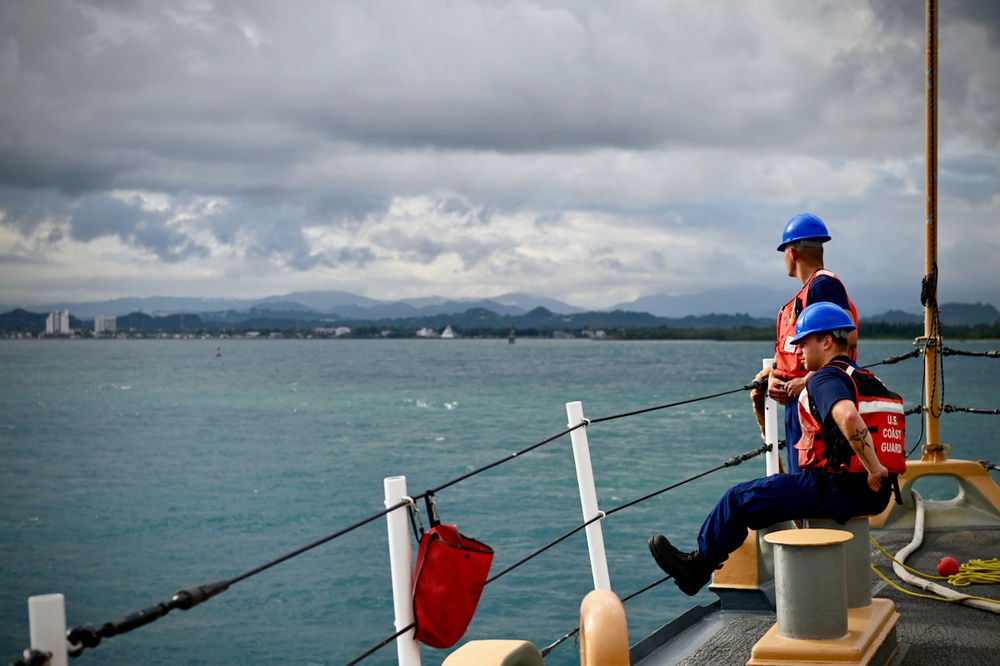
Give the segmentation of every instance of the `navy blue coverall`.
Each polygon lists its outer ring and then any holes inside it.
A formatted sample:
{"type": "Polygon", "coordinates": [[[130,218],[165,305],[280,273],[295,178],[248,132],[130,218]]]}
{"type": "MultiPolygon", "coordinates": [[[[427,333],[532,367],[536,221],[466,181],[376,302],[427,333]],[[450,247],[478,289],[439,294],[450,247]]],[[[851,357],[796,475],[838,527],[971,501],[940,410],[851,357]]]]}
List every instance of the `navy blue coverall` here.
{"type": "MultiPolygon", "coordinates": [[[[744,543],[750,529],[759,529],[778,523],[797,519],[816,518],[833,519],[843,524],[853,517],[879,514],[887,507],[892,491],[890,481],[884,478],[878,493],[867,486],[867,472],[832,474],[822,470],[805,470],[798,474],[777,474],[741,483],[726,491],[703,523],[698,539],[699,550],[708,563],[717,566],[744,543]]],[[[808,380],[807,387],[817,419],[823,424],[825,433],[838,431],[830,412],[836,402],[845,399],[854,401],[850,376],[838,369],[825,365],[808,380]]],[[[837,358],[850,362],[846,355],[837,358]]]]}

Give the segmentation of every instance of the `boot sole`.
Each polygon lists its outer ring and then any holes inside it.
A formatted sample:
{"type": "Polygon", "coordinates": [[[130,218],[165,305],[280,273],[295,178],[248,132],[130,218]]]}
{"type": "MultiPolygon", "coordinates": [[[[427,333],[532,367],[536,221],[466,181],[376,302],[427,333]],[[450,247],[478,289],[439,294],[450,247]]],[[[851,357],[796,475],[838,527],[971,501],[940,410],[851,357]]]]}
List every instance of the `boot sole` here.
{"type": "Polygon", "coordinates": [[[673,553],[667,550],[671,547],[663,535],[655,535],[648,540],[649,550],[660,569],[671,576],[679,589],[688,596],[695,596],[704,585],[686,575],[686,564],[679,561],[673,553]]]}

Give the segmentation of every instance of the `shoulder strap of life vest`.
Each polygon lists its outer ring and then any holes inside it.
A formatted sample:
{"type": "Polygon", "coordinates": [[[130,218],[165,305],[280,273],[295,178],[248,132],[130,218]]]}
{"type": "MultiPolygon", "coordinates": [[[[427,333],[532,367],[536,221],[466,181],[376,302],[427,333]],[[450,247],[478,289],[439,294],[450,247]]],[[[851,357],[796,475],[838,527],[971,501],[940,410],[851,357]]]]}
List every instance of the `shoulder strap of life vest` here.
{"type": "MultiPolygon", "coordinates": [[[[889,389],[871,372],[854,366],[841,360],[834,360],[829,364],[842,370],[851,378],[854,385],[857,408],[871,435],[876,454],[880,462],[893,474],[903,473],[906,469],[905,432],[905,415],[902,397],[889,389]]],[[[865,471],[856,455],[852,455],[847,471],[865,471]]]]}

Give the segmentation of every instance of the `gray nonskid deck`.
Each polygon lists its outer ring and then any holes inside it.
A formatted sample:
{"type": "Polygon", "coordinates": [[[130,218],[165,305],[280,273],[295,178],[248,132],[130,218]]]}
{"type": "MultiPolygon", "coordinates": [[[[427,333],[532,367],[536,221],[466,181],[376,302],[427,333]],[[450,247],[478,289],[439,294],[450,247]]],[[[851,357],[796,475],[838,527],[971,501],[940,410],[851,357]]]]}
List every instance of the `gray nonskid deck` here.
{"type": "MultiPolygon", "coordinates": [[[[971,666],[1000,664],[1000,615],[960,604],[913,597],[897,590],[873,575],[873,596],[892,600],[901,616],[897,628],[899,651],[893,663],[902,666],[971,666]]],[[[753,646],[775,622],[775,613],[717,610],[707,606],[690,626],[681,631],[673,630],[671,639],[640,662],[644,666],[744,666],[750,658],[753,646]]],[[[936,562],[947,554],[960,561],[1000,557],[1000,529],[971,531],[925,532],[922,546],[907,558],[906,564],[922,573],[936,574],[936,562]]],[[[884,531],[874,533],[876,540],[893,555],[911,541],[912,533],[908,531],[884,531]]],[[[872,563],[901,587],[922,594],[927,594],[898,580],[888,559],[874,549],[872,563]]],[[[961,590],[971,595],[1000,598],[998,585],[975,585],[961,590]]]]}

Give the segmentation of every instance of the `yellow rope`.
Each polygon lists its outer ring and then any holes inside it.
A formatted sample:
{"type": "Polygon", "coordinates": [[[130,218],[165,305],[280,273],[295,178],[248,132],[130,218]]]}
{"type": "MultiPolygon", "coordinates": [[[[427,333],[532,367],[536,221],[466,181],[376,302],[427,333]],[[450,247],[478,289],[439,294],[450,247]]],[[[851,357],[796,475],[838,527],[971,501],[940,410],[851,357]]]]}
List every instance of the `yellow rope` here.
{"type": "MultiPolygon", "coordinates": [[[[945,602],[952,602],[961,601],[967,599],[982,599],[981,597],[969,596],[963,596],[952,598],[938,596],[918,593],[904,588],[891,580],[873,565],[871,565],[871,570],[890,586],[903,593],[914,597],[919,598],[934,600],[945,602]]],[[[987,601],[995,601],[997,600],[983,599],[987,601]]]]}
{"type": "Polygon", "coordinates": [[[990,560],[973,559],[961,565],[958,573],[948,577],[948,583],[956,587],[962,587],[974,584],[995,584],[1000,583],[1000,559],[994,558],[990,560]]]}
{"type": "Polygon", "coordinates": [[[938,576],[927,574],[912,568],[897,559],[890,554],[877,542],[873,536],[869,536],[870,540],[880,552],[893,562],[899,565],[911,573],[926,579],[933,580],[946,580],[949,578],[945,576],[938,576]]]}
{"type": "MultiPolygon", "coordinates": [[[[874,537],[870,536],[870,542],[889,559],[911,573],[929,580],[946,580],[951,586],[962,587],[974,584],[993,584],[1000,583],[1000,559],[983,560],[975,559],[960,565],[959,572],[951,576],[937,576],[924,573],[914,569],[901,562],[891,555],[876,541],[874,537]]],[[[971,599],[1000,604],[1000,600],[972,595],[950,598],[936,596],[917,593],[903,588],[892,581],[872,564],[871,569],[888,584],[897,590],[914,597],[949,602],[971,599]]]]}

